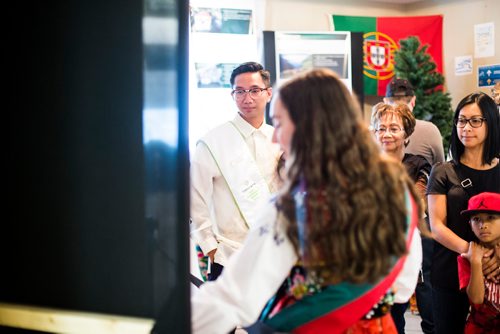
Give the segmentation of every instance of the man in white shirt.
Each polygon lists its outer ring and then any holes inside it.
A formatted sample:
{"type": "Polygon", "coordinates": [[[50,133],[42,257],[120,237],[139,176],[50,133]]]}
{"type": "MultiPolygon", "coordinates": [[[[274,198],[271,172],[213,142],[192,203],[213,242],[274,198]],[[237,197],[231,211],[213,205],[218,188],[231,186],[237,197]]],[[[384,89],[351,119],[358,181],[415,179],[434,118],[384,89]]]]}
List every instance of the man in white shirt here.
{"type": "Polygon", "coordinates": [[[225,123],[208,132],[197,144],[196,150],[191,161],[191,237],[210,259],[209,280],[216,280],[229,258],[242,244],[249,230],[255,222],[257,216],[272,194],[277,190],[278,178],[276,167],[281,153],[278,145],[272,143],[273,127],[265,123],[265,110],[272,97],[272,89],[270,85],[270,74],[258,63],[250,62],[239,65],[232,73],[230,82],[233,89],[231,93],[239,112],[233,120],[225,123]]]}

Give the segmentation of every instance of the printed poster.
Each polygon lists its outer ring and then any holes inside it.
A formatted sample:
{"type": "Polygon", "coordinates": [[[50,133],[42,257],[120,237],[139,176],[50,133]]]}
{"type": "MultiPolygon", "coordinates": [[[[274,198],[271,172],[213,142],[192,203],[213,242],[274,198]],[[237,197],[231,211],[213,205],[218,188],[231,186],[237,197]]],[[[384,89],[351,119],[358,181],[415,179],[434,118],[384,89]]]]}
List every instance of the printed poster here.
{"type": "Polygon", "coordinates": [[[473,73],[473,63],[472,56],[468,55],[466,56],[455,57],[455,75],[460,76],[465,75],[469,75],[473,73]]]}
{"type": "Polygon", "coordinates": [[[475,56],[477,58],[492,57],[495,55],[494,34],[494,22],[487,23],[474,25],[475,56]]]}
{"type": "Polygon", "coordinates": [[[252,34],[252,10],[248,9],[222,8],[211,8],[191,7],[190,16],[191,32],[216,33],[239,34],[252,34]]]}
{"type": "Polygon", "coordinates": [[[481,87],[494,86],[496,82],[500,82],[500,64],[492,64],[494,65],[478,66],[478,86],[481,87]]]}
{"type": "Polygon", "coordinates": [[[315,68],[327,68],[337,73],[341,79],[350,80],[349,62],[350,42],[350,37],[347,32],[338,33],[292,32],[276,32],[275,36],[276,42],[276,51],[277,73],[278,81],[282,80],[286,80],[303,71],[315,68]]]}
{"type": "Polygon", "coordinates": [[[215,64],[199,63],[195,63],[196,76],[197,80],[197,88],[230,88],[230,78],[232,71],[240,64],[234,63],[221,63],[215,64]]]}

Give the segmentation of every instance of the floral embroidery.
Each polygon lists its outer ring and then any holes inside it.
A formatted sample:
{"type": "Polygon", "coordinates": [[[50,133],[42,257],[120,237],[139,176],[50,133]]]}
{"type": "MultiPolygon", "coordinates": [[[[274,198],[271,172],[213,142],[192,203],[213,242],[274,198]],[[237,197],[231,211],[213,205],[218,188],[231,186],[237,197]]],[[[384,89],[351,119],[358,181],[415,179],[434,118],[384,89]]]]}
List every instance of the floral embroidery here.
{"type": "Polygon", "coordinates": [[[259,236],[261,236],[265,234],[269,233],[269,227],[267,226],[260,226],[259,229],[259,236]]]}
{"type": "Polygon", "coordinates": [[[196,245],[196,250],[198,261],[199,268],[203,281],[207,281],[208,279],[208,256],[205,256],[199,245],[196,245]]]}
{"type": "Polygon", "coordinates": [[[288,277],[283,283],[278,292],[268,303],[261,314],[260,319],[264,319],[271,318],[285,308],[294,304],[299,300],[307,296],[313,295],[322,290],[322,285],[320,280],[318,280],[316,275],[312,275],[306,274],[305,270],[301,265],[297,265],[292,268],[288,277]]]}
{"type": "Polygon", "coordinates": [[[281,234],[280,236],[277,232],[274,236],[274,240],[276,244],[276,245],[280,246],[279,245],[285,241],[285,239],[281,234]]]}
{"type": "Polygon", "coordinates": [[[299,300],[306,296],[315,294],[321,290],[321,282],[316,275],[312,274],[306,275],[304,269],[299,266],[295,266],[292,270],[290,275],[287,280],[288,286],[288,295],[293,296],[297,300],[299,300]]]}
{"type": "Polygon", "coordinates": [[[384,315],[390,312],[391,308],[391,307],[394,303],[394,293],[392,289],[382,296],[378,303],[374,305],[371,309],[364,317],[364,319],[369,319],[382,317],[384,315]]]}

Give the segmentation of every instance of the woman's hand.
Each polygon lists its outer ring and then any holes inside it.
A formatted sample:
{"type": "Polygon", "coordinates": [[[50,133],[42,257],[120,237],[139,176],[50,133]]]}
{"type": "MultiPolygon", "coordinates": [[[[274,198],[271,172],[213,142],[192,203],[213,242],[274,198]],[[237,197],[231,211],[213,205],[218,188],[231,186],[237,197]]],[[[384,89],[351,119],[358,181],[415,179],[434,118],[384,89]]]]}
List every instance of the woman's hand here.
{"type": "MultiPolygon", "coordinates": [[[[469,242],[469,247],[467,253],[463,253],[462,256],[463,257],[469,260],[470,263],[477,263],[482,264],[484,260],[483,260],[485,252],[487,251],[485,248],[478,244],[474,242],[469,242]]],[[[484,270],[484,265],[483,267],[483,272],[484,270]]]]}

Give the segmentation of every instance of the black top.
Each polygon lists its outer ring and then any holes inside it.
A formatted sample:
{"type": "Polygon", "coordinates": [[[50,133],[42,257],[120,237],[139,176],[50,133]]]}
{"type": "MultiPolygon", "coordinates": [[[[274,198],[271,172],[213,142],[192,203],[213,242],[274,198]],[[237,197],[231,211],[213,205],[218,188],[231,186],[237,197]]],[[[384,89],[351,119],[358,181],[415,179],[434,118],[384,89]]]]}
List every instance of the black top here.
{"type": "MultiPolygon", "coordinates": [[[[468,242],[475,239],[474,235],[466,218],[460,215],[461,211],[467,209],[468,199],[476,194],[487,191],[490,192],[500,192],[500,164],[489,170],[476,170],[461,164],[456,165],[452,162],[436,163],[432,169],[427,189],[427,194],[445,194],[447,199],[446,204],[447,216],[446,225],[457,235],[468,242]],[[461,187],[461,181],[468,178],[472,181],[472,185],[467,192],[461,187]],[[459,171],[458,176],[454,169],[455,167],[459,171]]],[[[457,253],[448,249],[436,241],[434,245],[432,269],[431,270],[431,280],[432,284],[438,287],[459,291],[457,263],[457,253]]]]}
{"type": "Polygon", "coordinates": [[[404,156],[402,161],[405,166],[408,173],[411,179],[416,182],[421,175],[424,175],[426,179],[428,179],[431,171],[431,166],[429,162],[423,156],[406,153],[404,156]]]}

